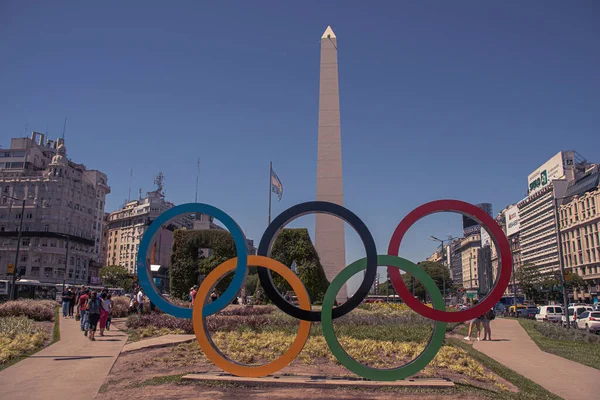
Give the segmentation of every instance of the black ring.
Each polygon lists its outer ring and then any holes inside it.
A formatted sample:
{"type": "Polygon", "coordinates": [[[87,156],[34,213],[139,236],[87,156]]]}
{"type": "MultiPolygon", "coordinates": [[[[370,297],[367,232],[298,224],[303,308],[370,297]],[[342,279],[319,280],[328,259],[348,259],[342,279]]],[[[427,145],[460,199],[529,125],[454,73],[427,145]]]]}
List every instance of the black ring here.
{"type": "MultiPolygon", "coordinates": [[[[286,210],[276,217],[267,228],[261,239],[257,254],[263,256],[269,256],[273,240],[284,226],[293,220],[307,214],[316,213],[323,213],[338,217],[352,226],[358,234],[362,241],[366,251],[367,265],[363,281],[356,293],[340,306],[333,309],[332,316],[335,319],[348,313],[358,306],[367,296],[376,278],[377,270],[377,253],[374,240],[370,232],[361,219],[352,212],[344,207],[334,203],[319,201],[313,201],[298,204],[286,210]]],[[[286,301],[276,289],[269,269],[262,267],[257,267],[260,281],[266,295],[277,307],[290,316],[307,321],[321,321],[321,311],[309,311],[300,309],[286,301]]]]}

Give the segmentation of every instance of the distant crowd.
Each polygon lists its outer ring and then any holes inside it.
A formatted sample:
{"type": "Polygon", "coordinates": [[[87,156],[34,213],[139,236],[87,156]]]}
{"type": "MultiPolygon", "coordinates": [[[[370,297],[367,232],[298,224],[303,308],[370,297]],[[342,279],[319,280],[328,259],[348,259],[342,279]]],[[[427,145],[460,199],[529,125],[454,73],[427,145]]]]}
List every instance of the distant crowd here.
{"type": "MultiPolygon", "coordinates": [[[[99,330],[100,336],[104,336],[105,330],[110,331],[112,316],[113,305],[112,298],[113,294],[106,288],[99,293],[95,290],[91,290],[83,285],[75,292],[71,287],[62,292],[62,313],[64,318],[74,318],[79,321],[81,330],[91,341],[95,341],[96,331],[99,330]]],[[[130,297],[130,312],[142,315],[146,298],[141,287],[135,287],[132,294],[126,296],[130,297]]],[[[154,308],[152,303],[150,308],[154,308]]]]}

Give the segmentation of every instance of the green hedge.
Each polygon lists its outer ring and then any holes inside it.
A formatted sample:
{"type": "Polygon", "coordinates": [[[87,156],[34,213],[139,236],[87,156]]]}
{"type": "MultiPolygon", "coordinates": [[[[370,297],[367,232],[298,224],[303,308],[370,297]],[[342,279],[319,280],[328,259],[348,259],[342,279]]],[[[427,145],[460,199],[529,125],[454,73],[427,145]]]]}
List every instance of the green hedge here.
{"type": "MultiPolygon", "coordinates": [[[[174,240],[171,258],[170,279],[170,292],[173,297],[187,299],[190,287],[198,283],[199,274],[207,275],[217,266],[227,260],[236,256],[235,244],[232,237],[228,231],[214,230],[191,231],[187,230],[176,230],[174,234],[174,240]],[[198,250],[202,248],[208,248],[213,249],[210,257],[199,259],[198,250]]],[[[271,257],[290,267],[295,259],[298,269],[298,275],[306,287],[313,302],[321,302],[328,285],[326,277],[316,251],[310,239],[307,229],[283,229],[279,234],[272,247],[271,257]]],[[[217,284],[217,290],[221,293],[225,290],[231,281],[234,273],[230,273],[217,284]]],[[[291,288],[281,277],[274,273],[275,283],[282,293],[291,288]]],[[[249,274],[256,274],[256,268],[250,268],[249,274]]]]}

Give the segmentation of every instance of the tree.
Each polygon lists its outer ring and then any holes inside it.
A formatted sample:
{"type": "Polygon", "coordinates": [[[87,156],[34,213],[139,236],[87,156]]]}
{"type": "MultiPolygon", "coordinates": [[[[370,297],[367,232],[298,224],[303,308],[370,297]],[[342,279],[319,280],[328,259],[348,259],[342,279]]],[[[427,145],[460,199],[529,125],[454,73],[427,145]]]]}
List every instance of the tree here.
{"type": "MultiPolygon", "coordinates": [[[[419,263],[420,268],[424,270],[434,281],[442,293],[444,285],[444,280],[445,278],[446,293],[450,293],[454,289],[452,280],[450,276],[450,272],[448,267],[436,262],[424,261],[419,263]]],[[[421,282],[413,278],[411,274],[406,273],[401,276],[407,288],[412,292],[413,283],[414,281],[414,295],[422,301],[426,301],[426,298],[431,297],[426,294],[425,289],[421,282]]]]}
{"type": "MultiPolygon", "coordinates": [[[[291,266],[294,261],[297,263],[297,275],[303,283],[306,288],[313,303],[319,303],[321,302],[329,284],[315,248],[312,243],[307,228],[300,228],[298,229],[283,229],[276,238],[271,250],[271,258],[276,260],[287,266],[291,266]]],[[[277,288],[284,295],[287,290],[291,290],[290,284],[277,274],[273,272],[273,279],[277,288]]]]}
{"type": "Polygon", "coordinates": [[[120,288],[127,289],[131,288],[133,283],[133,279],[125,267],[117,265],[111,265],[102,267],[99,272],[99,276],[104,284],[110,287],[120,288]]]}
{"type": "Polygon", "coordinates": [[[544,283],[544,276],[540,272],[539,268],[532,264],[526,264],[517,269],[515,276],[516,279],[519,283],[521,289],[528,299],[534,300],[539,294],[542,288],[551,284],[548,280],[544,283]]]}

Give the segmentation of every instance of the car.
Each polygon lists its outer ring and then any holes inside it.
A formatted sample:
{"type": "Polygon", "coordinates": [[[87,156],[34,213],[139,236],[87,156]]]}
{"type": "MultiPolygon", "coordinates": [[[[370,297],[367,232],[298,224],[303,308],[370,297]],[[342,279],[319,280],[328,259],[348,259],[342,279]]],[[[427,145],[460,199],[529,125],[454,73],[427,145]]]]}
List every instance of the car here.
{"type": "Polygon", "coordinates": [[[461,310],[466,310],[468,307],[466,305],[462,304],[458,304],[458,309],[461,310]]]}
{"type": "MultiPolygon", "coordinates": [[[[593,311],[592,307],[588,305],[582,305],[580,306],[572,306],[568,308],[568,316],[569,324],[572,326],[576,326],[576,320],[579,315],[586,311],[593,311]]],[[[564,314],[561,319],[563,325],[566,326],[567,324],[567,319],[564,314]]]]}
{"type": "Polygon", "coordinates": [[[576,320],[576,327],[579,329],[584,329],[591,333],[600,333],[600,311],[585,311],[578,316],[576,320]]]}
{"type": "Polygon", "coordinates": [[[563,314],[563,307],[559,306],[551,305],[549,306],[540,306],[535,316],[535,320],[539,322],[547,321],[554,322],[561,322],[563,314]]]}
{"type": "Polygon", "coordinates": [[[504,315],[506,311],[506,307],[505,305],[501,303],[497,303],[494,307],[494,310],[497,315],[504,315]]]}

